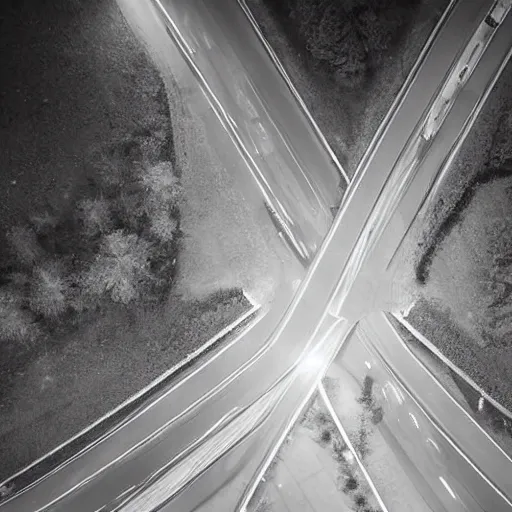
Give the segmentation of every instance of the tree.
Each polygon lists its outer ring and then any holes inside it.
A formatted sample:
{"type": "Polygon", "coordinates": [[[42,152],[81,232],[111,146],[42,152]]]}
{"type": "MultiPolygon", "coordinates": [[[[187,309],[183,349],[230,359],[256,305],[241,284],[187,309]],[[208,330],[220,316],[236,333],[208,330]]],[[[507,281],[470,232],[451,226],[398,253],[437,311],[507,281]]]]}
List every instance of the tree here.
{"type": "Polygon", "coordinates": [[[170,207],[176,206],[182,194],[182,190],[178,179],[174,174],[171,162],[161,162],[146,169],[142,175],[142,184],[149,193],[148,198],[150,209],[154,208],[158,203],[163,203],[170,207]]]}
{"type": "Polygon", "coordinates": [[[92,199],[88,198],[79,202],[78,207],[78,216],[83,225],[85,233],[88,237],[94,237],[100,234],[104,234],[110,231],[113,227],[113,222],[108,201],[102,198],[92,199]]]}
{"type": "Polygon", "coordinates": [[[61,277],[59,269],[56,263],[50,262],[37,267],[34,270],[30,284],[29,307],[34,313],[43,315],[45,318],[54,319],[64,312],[67,307],[66,298],[67,286],[65,282],[61,277]]]}
{"type": "Polygon", "coordinates": [[[29,267],[42,258],[44,254],[44,252],[37,239],[36,233],[31,228],[22,226],[15,226],[7,233],[7,239],[13,255],[17,258],[18,262],[29,267]]]}
{"type": "Polygon", "coordinates": [[[31,340],[37,335],[38,331],[34,323],[34,319],[32,315],[21,307],[21,297],[14,293],[14,290],[2,289],[0,292],[0,339],[8,341],[18,341],[22,342],[31,340]]]}
{"type": "Polygon", "coordinates": [[[102,241],[99,254],[87,272],[84,280],[85,288],[90,294],[98,296],[108,295],[115,302],[126,304],[140,297],[142,291],[148,283],[152,281],[152,276],[149,269],[150,252],[152,247],[150,243],[134,234],[127,234],[121,230],[117,230],[105,236],[102,241]]]}

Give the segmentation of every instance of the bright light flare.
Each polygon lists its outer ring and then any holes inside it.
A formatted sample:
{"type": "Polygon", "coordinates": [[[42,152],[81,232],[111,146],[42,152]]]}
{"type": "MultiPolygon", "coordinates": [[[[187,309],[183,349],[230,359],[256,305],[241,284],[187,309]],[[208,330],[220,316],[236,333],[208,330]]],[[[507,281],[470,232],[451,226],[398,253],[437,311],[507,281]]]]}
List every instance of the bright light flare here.
{"type": "Polygon", "coordinates": [[[322,368],[323,364],[323,361],[317,351],[306,354],[304,358],[299,364],[298,368],[300,373],[310,374],[319,372],[322,368]]]}

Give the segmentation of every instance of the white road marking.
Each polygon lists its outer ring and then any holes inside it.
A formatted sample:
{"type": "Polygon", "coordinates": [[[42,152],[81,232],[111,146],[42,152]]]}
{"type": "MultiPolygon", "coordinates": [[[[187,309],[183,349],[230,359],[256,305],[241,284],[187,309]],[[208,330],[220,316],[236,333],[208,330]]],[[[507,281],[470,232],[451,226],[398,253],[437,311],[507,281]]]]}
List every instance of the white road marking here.
{"type": "Polygon", "coordinates": [[[389,512],[371,477],[364,466],[362,461],[354,447],[348,435],[342,425],[335,411],[322,383],[321,382],[318,386],[319,393],[323,400],[343,440],[349,449],[358,465],[383,512],[389,512]]]}

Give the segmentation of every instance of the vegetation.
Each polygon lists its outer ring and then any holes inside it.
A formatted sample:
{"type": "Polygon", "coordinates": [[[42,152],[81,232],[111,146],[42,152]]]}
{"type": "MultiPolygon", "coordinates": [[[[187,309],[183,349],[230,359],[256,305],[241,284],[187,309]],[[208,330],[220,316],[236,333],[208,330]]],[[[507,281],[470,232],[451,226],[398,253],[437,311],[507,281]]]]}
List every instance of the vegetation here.
{"type": "Polygon", "coordinates": [[[109,202],[103,198],[96,198],[92,199],[88,198],[79,202],[77,206],[78,216],[82,223],[85,235],[90,238],[107,233],[112,229],[113,225],[109,202]]]}
{"type": "Polygon", "coordinates": [[[7,238],[12,254],[18,261],[21,266],[30,267],[43,257],[43,250],[38,242],[36,234],[32,228],[27,226],[17,226],[8,231],[7,238]]]}
{"type": "MultiPolygon", "coordinates": [[[[338,474],[337,478],[339,489],[351,497],[358,512],[373,512],[374,510],[368,503],[366,496],[373,495],[366,481],[360,474],[347,446],[341,437],[331,416],[323,407],[317,398],[312,407],[308,410],[303,419],[305,425],[320,432],[317,441],[323,445],[329,446],[338,465],[338,474]]],[[[334,379],[327,377],[324,380],[324,385],[329,391],[329,395],[336,395],[338,383],[334,379]]],[[[363,401],[370,395],[373,381],[368,380],[362,394],[363,401]]],[[[366,444],[361,453],[360,447],[356,446],[359,457],[366,457],[369,451],[366,444]]],[[[368,431],[362,427],[357,434],[368,437],[368,431]]]]}
{"type": "Polygon", "coordinates": [[[1,209],[4,243],[0,247],[0,397],[2,448],[1,481],[22,469],[109,411],[193,352],[250,307],[240,290],[230,290],[229,297],[208,297],[199,305],[173,290],[181,237],[180,225],[181,169],[177,167],[167,88],[150,54],[130,27],[115,1],[94,0],[87,2],[32,2],[11,2],[2,20],[2,56],[11,73],[2,74],[2,108],[6,122],[0,127],[3,143],[0,148],[5,174],[1,209]],[[36,25],[39,29],[37,44],[32,44],[36,25]]]}
{"type": "Polygon", "coordinates": [[[374,382],[373,378],[367,375],[363,382],[363,388],[360,396],[358,399],[358,403],[362,404],[367,412],[370,413],[370,418],[373,424],[378,424],[383,418],[383,409],[379,405],[377,408],[373,394],[373,386],[374,382]]]}
{"type": "Polygon", "coordinates": [[[99,297],[106,295],[114,302],[125,304],[140,298],[146,283],[150,282],[152,277],[149,268],[151,244],[134,234],[128,234],[119,229],[103,237],[97,257],[84,276],[84,288],[88,294],[99,297]]]}
{"type": "MultiPolygon", "coordinates": [[[[152,303],[159,302],[170,288],[179,239],[179,203],[182,192],[180,184],[170,162],[161,162],[119,169],[101,165],[84,196],[74,204],[73,215],[58,215],[48,210],[31,217],[28,223],[14,227],[7,235],[11,257],[3,273],[6,277],[0,284],[0,338],[11,342],[32,340],[39,334],[49,330],[58,319],[64,327],[73,328],[80,320],[80,314],[111,302],[125,305],[136,302],[152,303]]],[[[108,154],[113,148],[105,148],[102,154],[108,154]]]]}
{"type": "Polygon", "coordinates": [[[67,308],[67,284],[63,279],[58,265],[54,262],[50,262],[34,268],[32,277],[30,281],[30,291],[28,299],[28,304],[31,311],[48,319],[57,319],[67,308]]]}
{"type": "Polygon", "coordinates": [[[397,41],[410,21],[418,2],[402,0],[352,0],[348,1],[336,0],[287,0],[278,7],[275,1],[267,0],[271,7],[280,13],[282,20],[289,18],[293,23],[288,23],[289,30],[295,30],[295,38],[316,61],[319,65],[328,67],[341,85],[351,88],[359,87],[372,73],[376,66],[381,63],[386,54],[397,41]]]}
{"type": "Polygon", "coordinates": [[[38,332],[37,328],[34,324],[34,318],[32,314],[22,308],[21,298],[15,293],[13,293],[6,289],[0,290],[0,338],[5,341],[23,342],[32,340],[38,332]]]}

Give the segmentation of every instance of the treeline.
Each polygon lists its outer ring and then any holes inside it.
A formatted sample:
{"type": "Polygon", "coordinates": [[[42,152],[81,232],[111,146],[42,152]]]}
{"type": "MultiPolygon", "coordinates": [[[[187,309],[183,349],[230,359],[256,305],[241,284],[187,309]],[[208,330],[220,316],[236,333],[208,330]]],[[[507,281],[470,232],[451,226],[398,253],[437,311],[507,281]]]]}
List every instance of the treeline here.
{"type": "Polygon", "coordinates": [[[264,0],[280,20],[286,33],[294,43],[302,46],[319,65],[328,67],[340,85],[351,88],[359,86],[370,77],[373,70],[386,57],[388,52],[398,41],[410,23],[419,4],[418,0],[264,0]]]}

